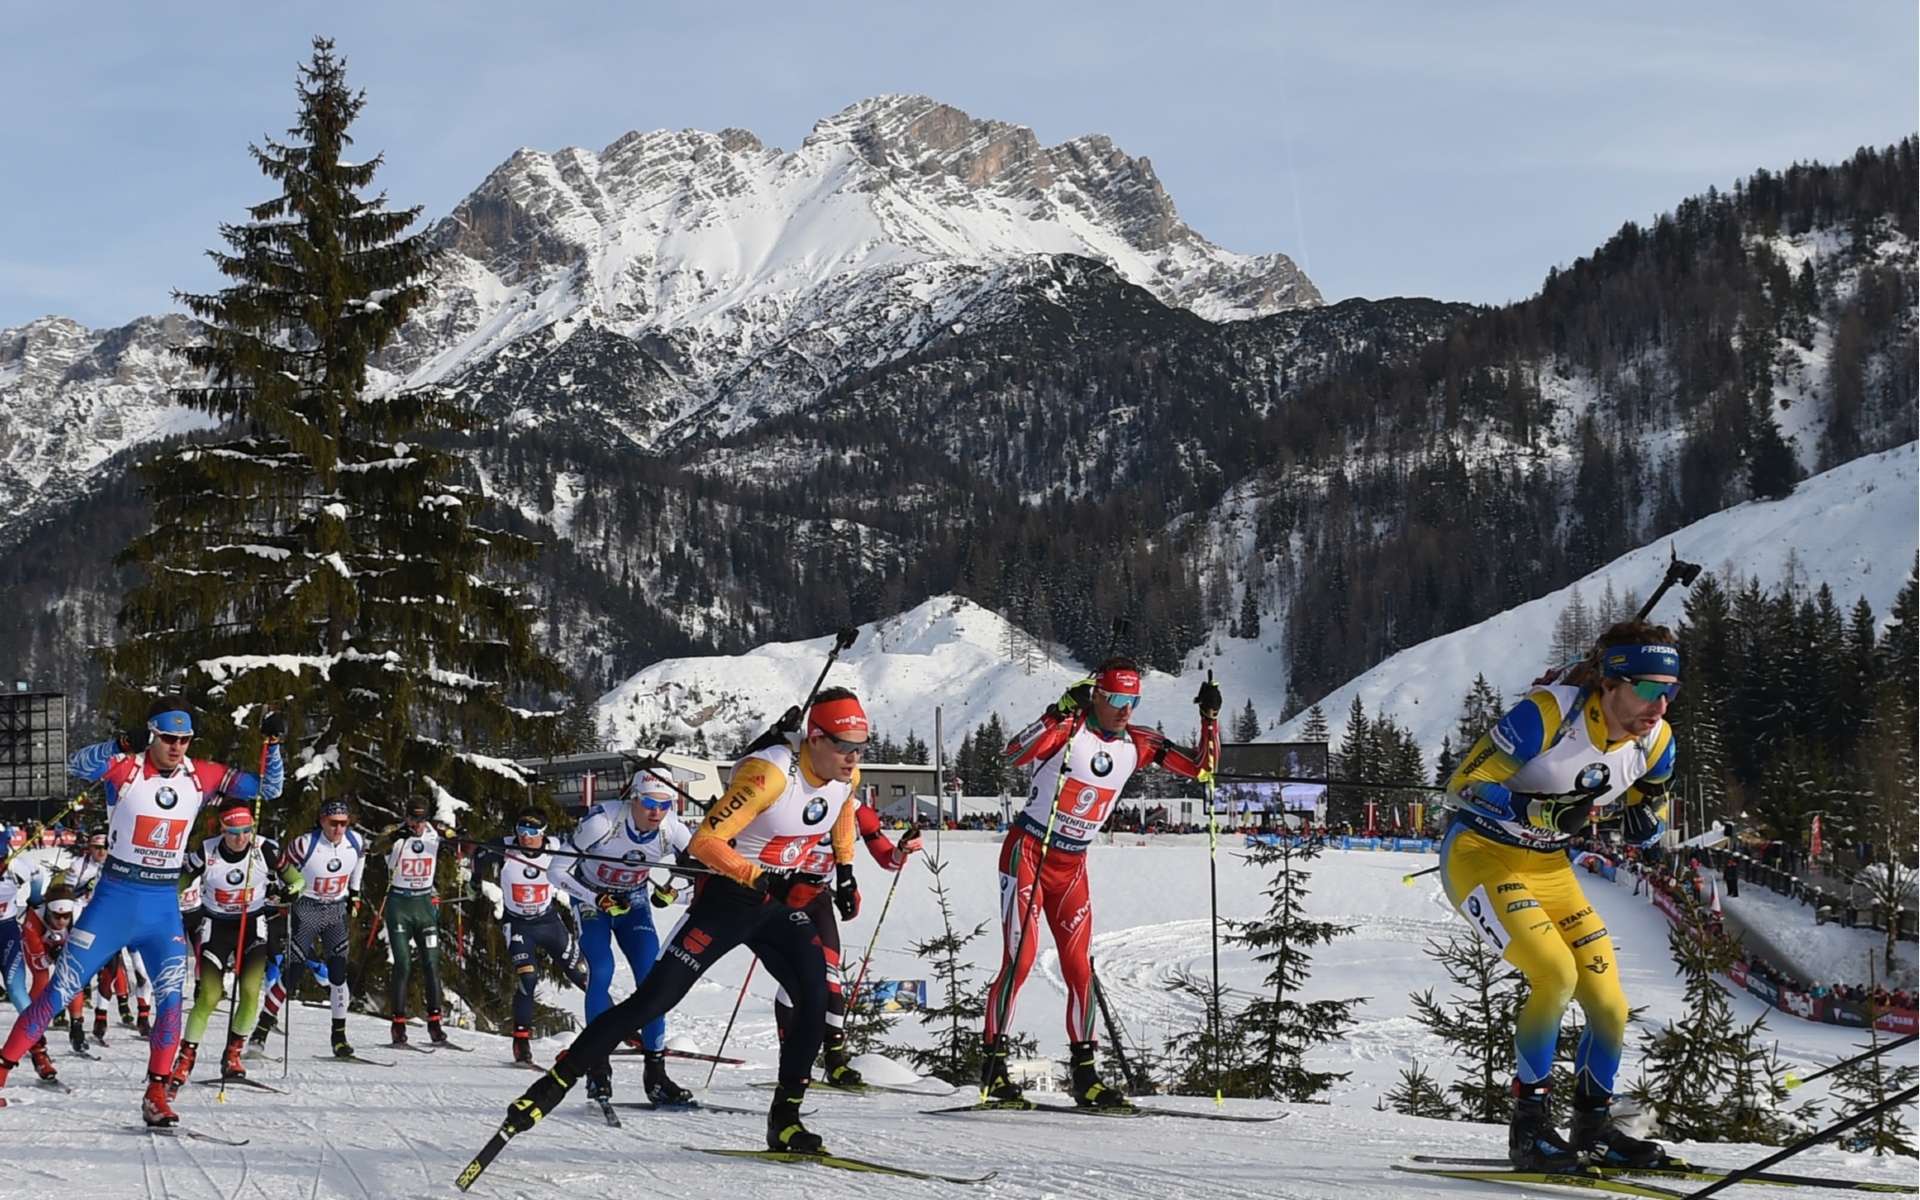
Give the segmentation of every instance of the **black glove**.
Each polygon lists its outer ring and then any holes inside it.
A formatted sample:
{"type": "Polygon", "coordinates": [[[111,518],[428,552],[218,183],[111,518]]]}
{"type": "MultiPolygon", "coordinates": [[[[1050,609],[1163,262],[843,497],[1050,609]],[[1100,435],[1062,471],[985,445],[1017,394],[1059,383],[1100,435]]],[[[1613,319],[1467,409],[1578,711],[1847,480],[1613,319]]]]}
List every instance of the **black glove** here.
{"type": "Polygon", "coordinates": [[[1566,835],[1575,834],[1588,823],[1595,805],[1595,798],[1592,794],[1576,793],[1561,795],[1531,795],[1517,792],[1514,799],[1526,801],[1524,806],[1516,805],[1516,813],[1523,816],[1526,822],[1533,827],[1566,835]]]}
{"type": "Polygon", "coordinates": [[[842,920],[851,921],[857,916],[860,906],[860,897],[852,865],[843,863],[837,866],[834,896],[834,904],[842,920]]]}
{"type": "Polygon", "coordinates": [[[650,891],[650,901],[653,907],[663,909],[671,906],[678,897],[678,890],[669,884],[653,884],[650,891]]]}
{"type": "Polygon", "coordinates": [[[785,902],[791,890],[800,880],[800,876],[779,872],[762,870],[753,883],[754,889],[777,901],[785,902]]]}
{"type": "Polygon", "coordinates": [[[1217,719],[1223,704],[1222,692],[1211,678],[1201,684],[1195,702],[1203,719],[1217,719]]]}
{"type": "Polygon", "coordinates": [[[269,710],[263,717],[261,723],[261,732],[267,739],[278,740],[283,739],[286,735],[288,727],[286,716],[283,712],[269,710]]]}
{"type": "Polygon", "coordinates": [[[151,730],[143,724],[126,730],[117,736],[117,745],[122,754],[136,754],[147,749],[151,739],[151,730]]]}
{"type": "Polygon", "coordinates": [[[1622,839],[1630,845],[1645,846],[1659,838],[1666,828],[1664,799],[1657,801],[1649,799],[1641,802],[1627,805],[1622,813],[1622,839]]]}

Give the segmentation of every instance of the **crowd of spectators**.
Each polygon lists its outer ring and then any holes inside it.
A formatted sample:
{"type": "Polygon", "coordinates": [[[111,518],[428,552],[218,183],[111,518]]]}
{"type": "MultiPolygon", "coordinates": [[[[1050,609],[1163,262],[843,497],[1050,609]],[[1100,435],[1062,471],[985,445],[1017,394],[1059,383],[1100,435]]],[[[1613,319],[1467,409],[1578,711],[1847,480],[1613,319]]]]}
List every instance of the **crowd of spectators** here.
{"type": "Polygon", "coordinates": [[[1905,988],[1890,990],[1882,986],[1869,987],[1857,984],[1836,984],[1802,981],[1776,967],[1762,956],[1754,954],[1746,957],[1746,971],[1780,987],[1817,998],[1829,997],[1872,1006],[1878,1009],[1912,1009],[1916,1003],[1913,990],[1905,988]]]}

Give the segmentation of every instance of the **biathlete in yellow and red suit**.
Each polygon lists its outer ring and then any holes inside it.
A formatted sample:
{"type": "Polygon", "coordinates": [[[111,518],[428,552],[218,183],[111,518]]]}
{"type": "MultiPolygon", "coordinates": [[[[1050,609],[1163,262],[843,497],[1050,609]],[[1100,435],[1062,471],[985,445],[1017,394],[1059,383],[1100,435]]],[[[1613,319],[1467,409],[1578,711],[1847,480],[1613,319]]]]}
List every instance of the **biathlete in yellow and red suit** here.
{"type": "Polygon", "coordinates": [[[854,695],[836,690],[822,693],[809,711],[804,736],[753,751],[736,763],[729,787],[703,819],[688,846],[688,854],[716,873],[702,878],[678,932],[633,994],[591,1021],[549,1071],[511,1105],[503,1128],[518,1135],[549,1114],[578,1079],[606,1060],[612,1050],[679,1002],[710,966],[742,943],[751,949],[793,1001],[793,1016],[780,1050],[778,1079],[768,1117],[767,1142],[769,1149],[823,1154],[821,1138],[801,1126],[799,1111],[824,1034],[827,1003],[826,963],[819,935],[804,909],[828,886],[825,877],[799,870],[825,844],[836,869],[852,862],[855,834],[852,794],[870,731],[866,714],[854,695]]]}
{"type": "Polygon", "coordinates": [[[1220,690],[1209,680],[1199,692],[1201,749],[1178,748],[1155,730],[1129,725],[1127,718],[1141,699],[1141,673],[1133,660],[1115,655],[1103,662],[1095,678],[1074,685],[1036,722],[1013,739],[1006,752],[1016,766],[1038,762],[1027,804],[1015,818],[1001,852],[999,869],[1004,962],[988,993],[981,1089],[986,1102],[1024,1104],[1021,1089],[1008,1077],[1006,1031],[1019,993],[1038,948],[1029,926],[1036,912],[1044,914],[1054,938],[1067,991],[1066,1023],[1071,1052],[1073,1096],[1082,1107],[1121,1107],[1127,1102],[1123,1093],[1099,1080],[1095,1060],[1089,950],[1093,925],[1085,852],[1134,771],[1156,765],[1188,778],[1203,778],[1217,755],[1220,690]]]}
{"type": "Polygon", "coordinates": [[[1448,897],[1483,941],[1524,973],[1531,987],[1514,1031],[1517,1071],[1509,1157],[1522,1170],[1560,1170],[1584,1160],[1606,1165],[1647,1167],[1666,1160],[1659,1145],[1624,1134],[1608,1117],[1629,1014],[1607,929],[1583,893],[1568,857],[1571,840],[1594,820],[1618,815],[1629,844],[1648,845],[1665,830],[1666,791],[1675,767],[1675,742],[1664,713],[1679,685],[1680,657],[1669,630],[1637,620],[1613,625],[1560,685],[1535,687],[1471,748],[1448,784],[1454,819],[1441,848],[1441,877],[1448,897]],[[1570,1001],[1581,1003],[1587,1022],[1575,1054],[1574,1113],[1568,1139],[1559,1137],[1548,1111],[1549,1081],[1562,1014],[1570,1001]]]}

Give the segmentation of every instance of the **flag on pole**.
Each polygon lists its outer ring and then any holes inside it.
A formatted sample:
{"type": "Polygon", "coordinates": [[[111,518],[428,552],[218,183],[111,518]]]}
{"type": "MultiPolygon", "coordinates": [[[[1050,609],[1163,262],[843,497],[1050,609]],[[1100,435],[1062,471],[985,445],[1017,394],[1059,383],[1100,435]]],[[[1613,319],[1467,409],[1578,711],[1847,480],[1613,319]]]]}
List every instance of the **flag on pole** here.
{"type": "Polygon", "coordinates": [[[1810,857],[1817,858],[1822,854],[1822,830],[1821,823],[1823,818],[1819,815],[1812,817],[1810,837],[1810,857]]]}
{"type": "Polygon", "coordinates": [[[1709,907],[1712,914],[1716,917],[1722,916],[1722,911],[1720,899],[1717,890],[1717,885],[1714,885],[1711,890],[1709,907]]]}

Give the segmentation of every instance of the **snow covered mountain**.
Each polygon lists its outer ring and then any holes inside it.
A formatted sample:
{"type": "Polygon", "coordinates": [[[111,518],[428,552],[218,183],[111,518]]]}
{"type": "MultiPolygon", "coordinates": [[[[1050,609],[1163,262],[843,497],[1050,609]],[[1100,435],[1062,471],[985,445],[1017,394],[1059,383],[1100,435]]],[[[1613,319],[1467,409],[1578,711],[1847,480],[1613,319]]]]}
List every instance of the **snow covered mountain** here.
{"type": "MultiPolygon", "coordinates": [[[[1516,696],[1547,666],[1556,623],[1577,590],[1590,602],[1605,593],[1649,595],[1663,575],[1670,550],[1728,580],[1753,577],[1769,589],[1792,577],[1813,588],[1825,582],[1844,606],[1861,596],[1885,615],[1920,551],[1920,444],[1863,457],[1805,482],[1785,501],[1743,503],[1624,556],[1564,589],[1399,653],[1330,694],[1321,703],[1336,743],[1355,694],[1370,714],[1387,711],[1416,738],[1431,763],[1457,720],[1461,698],[1477,672],[1508,698],[1516,696]]],[[[899,740],[910,730],[931,741],[934,707],[941,707],[948,751],[992,712],[1017,728],[1086,672],[1059,648],[1038,643],[1001,617],[963,598],[942,595],[898,617],[862,627],[862,638],[835,666],[828,683],[851,687],[861,696],[880,731],[899,740]]],[[[698,734],[716,755],[758,730],[807,693],[831,642],[818,640],[764,645],[742,655],[672,659],[653,664],[599,699],[602,728],[614,746],[651,746],[662,732],[684,742],[698,734]]],[[[1189,701],[1210,669],[1222,687],[1231,719],[1247,701],[1268,718],[1262,740],[1292,740],[1306,717],[1278,723],[1287,692],[1280,620],[1272,620],[1259,638],[1239,638],[1220,630],[1190,657],[1180,676],[1147,672],[1141,718],[1184,738],[1196,723],[1189,701]]],[[[1669,594],[1655,617],[1676,620],[1683,597],[1669,594]]]]}
{"type": "Polygon", "coordinates": [[[1253,318],[1320,303],[1316,289],[1285,255],[1245,256],[1212,246],[1182,222],[1147,159],[1130,157],[1098,134],[1043,148],[1028,128],[969,116],[922,96],[880,96],[822,121],[793,153],[770,148],[746,130],[632,132],[601,151],[517,152],[433,230],[447,256],[439,296],[389,363],[417,382],[457,381],[515,423],[578,418],[583,405],[602,411],[617,433],[644,447],[735,430],[765,416],[801,406],[826,385],[910,351],[939,335],[1009,315],[1005,292],[1039,276],[1061,255],[1093,260],[1172,305],[1213,321],[1253,318]]]}
{"type": "MultiPolygon", "coordinates": [[[[905,354],[935,337],[1019,315],[1012,293],[1031,286],[1057,296],[1088,270],[1110,273],[1208,321],[1231,321],[1319,305],[1319,292],[1285,255],[1246,256],[1215,247],[1183,223],[1147,159],[1131,157],[1097,133],[1045,148],[1026,127],[976,118],[922,96],[876,96],[821,122],[795,152],[766,147],[746,130],[631,132],[603,150],[517,151],[431,231],[442,258],[438,294],[384,357],[380,381],[451,384],[492,414],[524,424],[558,420],[593,439],[649,448],[731,430],[808,403],[845,376],[905,354]],[[1057,263],[1085,262],[1062,277],[1057,263]]],[[[127,448],[206,425],[166,399],[186,369],[166,351],[192,337],[192,320],[168,314],[96,331],[55,316],[0,333],[0,526],[78,494],[87,473],[127,448]]]]}

